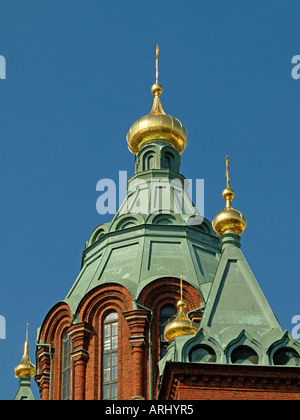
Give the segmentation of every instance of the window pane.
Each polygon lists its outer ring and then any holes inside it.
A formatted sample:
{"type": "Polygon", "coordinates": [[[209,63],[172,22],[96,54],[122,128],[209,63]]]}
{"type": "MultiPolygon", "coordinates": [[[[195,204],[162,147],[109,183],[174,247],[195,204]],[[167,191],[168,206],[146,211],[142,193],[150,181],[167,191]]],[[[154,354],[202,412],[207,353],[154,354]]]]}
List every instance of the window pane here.
{"type": "Polygon", "coordinates": [[[67,371],[63,373],[62,377],[63,381],[62,379],[63,386],[65,386],[69,384],[70,375],[70,371],[68,369],[67,371]]]}
{"type": "Polygon", "coordinates": [[[111,338],[109,337],[105,339],[104,342],[104,351],[108,351],[111,350],[111,338]]]}
{"type": "Polygon", "coordinates": [[[118,388],[117,384],[112,384],[111,387],[111,395],[112,399],[117,399],[117,396],[118,388]]]}
{"type": "Polygon", "coordinates": [[[113,336],[117,336],[118,332],[118,323],[114,323],[112,324],[111,325],[111,329],[112,327],[111,334],[113,336]]]}
{"type": "Polygon", "coordinates": [[[118,354],[119,353],[116,352],[112,353],[111,361],[111,365],[114,367],[115,366],[117,366],[118,362],[118,354]]]}
{"type": "Polygon", "coordinates": [[[111,363],[111,359],[110,354],[104,354],[103,363],[104,368],[106,368],[110,367],[111,363]]]}
{"type": "Polygon", "coordinates": [[[118,347],[118,336],[113,336],[111,342],[111,348],[113,349],[117,349],[118,347]]]}
{"type": "Polygon", "coordinates": [[[110,399],[110,385],[104,385],[103,388],[103,399],[110,399]]]}
{"type": "Polygon", "coordinates": [[[110,337],[111,335],[111,326],[109,323],[108,325],[104,325],[104,335],[105,339],[106,337],[110,337]]]}
{"type": "Polygon", "coordinates": [[[111,380],[117,380],[118,376],[118,370],[117,366],[115,367],[113,367],[111,371],[111,380]]]}
{"type": "Polygon", "coordinates": [[[110,373],[111,375],[111,370],[110,368],[106,368],[105,370],[104,368],[103,381],[105,382],[109,382],[111,380],[110,373]]]}

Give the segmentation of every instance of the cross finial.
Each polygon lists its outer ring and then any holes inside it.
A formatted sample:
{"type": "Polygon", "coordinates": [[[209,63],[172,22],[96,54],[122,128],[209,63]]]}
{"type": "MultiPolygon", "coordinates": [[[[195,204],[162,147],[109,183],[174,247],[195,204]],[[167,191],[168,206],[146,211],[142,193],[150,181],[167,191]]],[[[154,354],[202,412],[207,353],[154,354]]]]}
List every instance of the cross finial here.
{"type": "Polygon", "coordinates": [[[27,321],[26,335],[26,341],[28,344],[28,332],[29,322],[27,321]]]}
{"type": "Polygon", "coordinates": [[[227,188],[229,188],[229,170],[228,172],[229,166],[229,159],[227,154],[226,157],[226,165],[225,176],[227,180],[227,188]]]}
{"type": "Polygon", "coordinates": [[[182,287],[183,277],[181,272],[180,281],[180,299],[183,300],[183,285],[182,287]]]}
{"type": "Polygon", "coordinates": [[[158,69],[158,65],[159,51],[159,47],[157,43],[156,48],[156,58],[155,62],[156,74],[156,85],[158,82],[158,78],[159,74],[158,69]]]}

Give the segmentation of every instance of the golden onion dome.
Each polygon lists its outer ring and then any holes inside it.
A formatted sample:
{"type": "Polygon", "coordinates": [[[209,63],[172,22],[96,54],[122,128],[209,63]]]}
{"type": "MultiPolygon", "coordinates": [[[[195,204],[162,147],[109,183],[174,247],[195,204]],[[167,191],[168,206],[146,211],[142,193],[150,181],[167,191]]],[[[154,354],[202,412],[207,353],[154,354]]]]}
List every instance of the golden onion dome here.
{"type": "Polygon", "coordinates": [[[29,356],[28,334],[28,322],[27,325],[26,339],[25,343],[24,348],[24,353],[21,362],[15,367],[14,371],[17,378],[26,377],[33,378],[36,374],[36,367],[31,362],[29,356]]]}
{"type": "Polygon", "coordinates": [[[173,321],[166,325],[164,332],[164,338],[169,342],[177,336],[186,335],[197,334],[198,326],[189,319],[185,313],[185,310],[187,306],[186,302],[183,300],[179,300],[177,303],[178,313],[176,317],[173,321]]]}
{"type": "Polygon", "coordinates": [[[157,45],[156,54],[156,83],[152,85],[151,90],[154,96],[153,106],[149,114],[142,117],[132,124],[127,134],[127,141],[129,150],[134,154],[135,154],[147,143],[159,141],[165,142],[171,145],[181,154],[185,149],[187,145],[187,132],[186,130],[178,119],[166,114],[163,109],[160,98],[163,91],[162,85],[158,83],[158,59],[159,49],[157,45]]]}
{"type": "Polygon", "coordinates": [[[186,315],[185,310],[187,306],[186,302],[182,298],[182,274],[181,277],[180,285],[181,293],[181,297],[177,304],[178,312],[176,317],[174,320],[167,324],[164,330],[164,338],[169,342],[178,336],[196,334],[198,329],[198,325],[191,321],[186,315]]]}
{"type": "Polygon", "coordinates": [[[217,214],[212,222],[212,226],[216,233],[220,236],[227,232],[233,232],[239,235],[245,230],[247,226],[247,222],[245,218],[241,212],[237,210],[233,209],[231,203],[235,195],[233,189],[229,187],[229,178],[228,174],[229,162],[228,156],[226,156],[226,170],[225,174],[227,179],[227,188],[223,189],[222,195],[226,202],[226,206],[222,211],[217,214]]]}

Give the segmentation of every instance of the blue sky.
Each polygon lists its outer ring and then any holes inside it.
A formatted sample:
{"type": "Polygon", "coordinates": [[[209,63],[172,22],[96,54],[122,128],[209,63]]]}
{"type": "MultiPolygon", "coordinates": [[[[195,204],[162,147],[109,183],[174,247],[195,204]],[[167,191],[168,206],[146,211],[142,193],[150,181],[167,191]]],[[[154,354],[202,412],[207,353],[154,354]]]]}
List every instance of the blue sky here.
{"type": "MultiPolygon", "coordinates": [[[[50,307],[64,298],[79,272],[82,252],[91,232],[96,226],[109,220],[111,216],[101,216],[96,212],[97,180],[104,178],[118,179],[119,170],[133,174],[134,158],[127,148],[126,135],[131,124],[141,116],[149,113],[152,105],[151,85],[155,80],[155,43],[160,45],[159,75],[164,91],[161,98],[165,112],[180,119],[188,131],[189,144],[182,156],[181,172],[189,179],[205,179],[205,215],[210,221],[225,205],[220,193],[225,185],[225,154],[230,156],[230,179],[236,195],[232,205],[243,212],[249,224],[242,237],[242,250],[283,329],[292,330],[291,317],[300,313],[299,294],[299,185],[300,81],[292,78],[292,56],[300,54],[299,0],[253,0],[187,0],[58,0],[0,0],[0,54],[6,58],[6,80],[0,80],[1,111],[0,115],[1,265],[0,290],[0,314],[6,318],[6,340],[0,340],[0,399],[13,399],[19,385],[12,368],[21,360],[27,319],[30,325],[30,355],[34,362],[36,332],[50,307]]],[[[33,383],[34,396],[38,398],[37,386],[33,383]]]]}

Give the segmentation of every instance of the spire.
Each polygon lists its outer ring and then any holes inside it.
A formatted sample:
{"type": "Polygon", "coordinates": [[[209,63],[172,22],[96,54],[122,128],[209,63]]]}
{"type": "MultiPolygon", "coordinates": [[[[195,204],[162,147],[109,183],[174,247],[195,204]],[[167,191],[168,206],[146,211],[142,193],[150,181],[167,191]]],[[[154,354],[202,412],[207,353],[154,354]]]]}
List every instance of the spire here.
{"type": "Polygon", "coordinates": [[[227,182],[227,187],[223,190],[222,195],[226,203],[224,210],[223,210],[217,214],[212,223],[213,228],[219,236],[221,236],[226,233],[235,233],[239,235],[244,231],[247,226],[247,222],[245,218],[240,211],[233,209],[231,204],[235,194],[233,189],[229,187],[229,159],[226,155],[226,166],[225,175],[227,182]]]}
{"type": "Polygon", "coordinates": [[[160,50],[158,44],[156,46],[155,71],[156,75],[155,80],[155,84],[152,85],[151,90],[154,96],[152,108],[149,114],[140,118],[140,119],[133,123],[127,135],[127,141],[129,150],[135,154],[147,143],[160,141],[161,142],[166,142],[172,146],[181,154],[185,149],[187,145],[187,132],[179,120],[169,115],[166,115],[162,106],[160,97],[163,91],[162,85],[158,82],[159,78],[158,63],[160,50]]]}
{"type": "Polygon", "coordinates": [[[22,359],[20,363],[16,366],[14,370],[15,372],[15,376],[18,378],[25,377],[32,378],[34,377],[36,373],[36,369],[34,365],[30,362],[29,354],[28,335],[28,321],[27,323],[26,336],[26,340],[24,346],[24,351],[22,359]]]}
{"type": "Polygon", "coordinates": [[[198,326],[190,320],[187,316],[185,312],[187,305],[183,299],[182,276],[181,272],[180,281],[180,299],[177,303],[178,312],[176,317],[173,321],[166,325],[164,332],[164,337],[168,342],[172,340],[176,337],[181,335],[196,334],[197,330],[198,330],[198,326]]]}
{"type": "Polygon", "coordinates": [[[26,338],[24,349],[24,353],[21,362],[15,367],[14,372],[15,370],[15,375],[19,380],[19,388],[17,393],[14,399],[17,400],[35,400],[31,390],[31,378],[35,377],[36,372],[36,368],[30,361],[29,355],[28,334],[28,323],[27,321],[26,338]]]}

